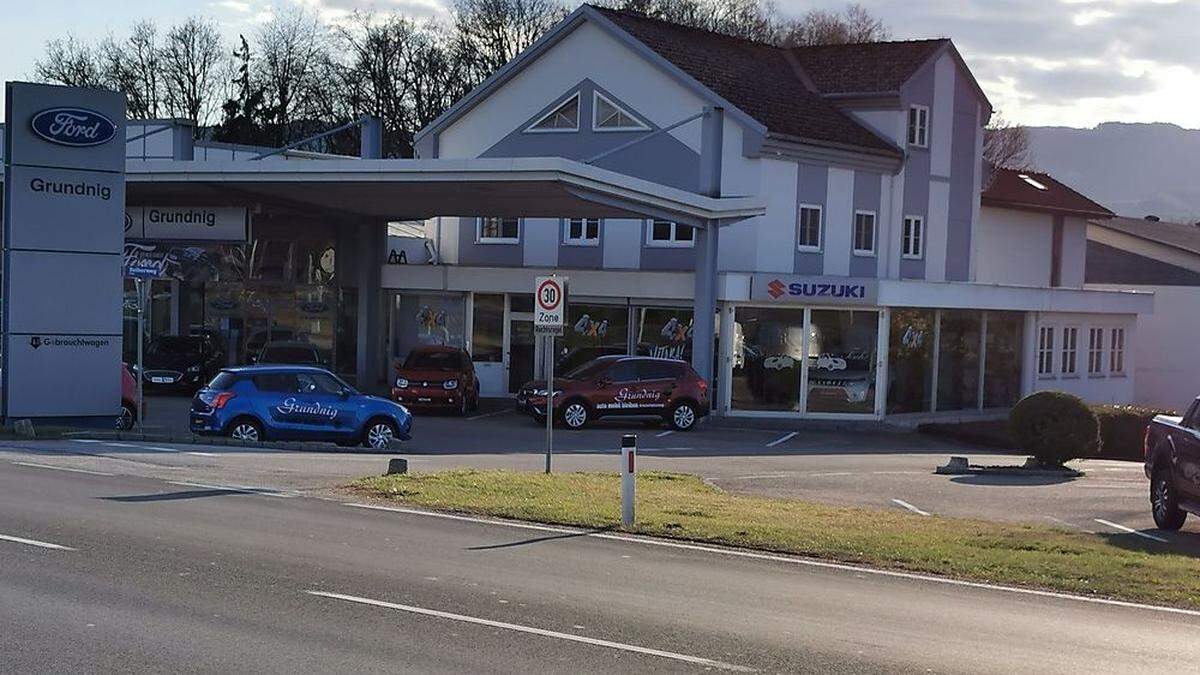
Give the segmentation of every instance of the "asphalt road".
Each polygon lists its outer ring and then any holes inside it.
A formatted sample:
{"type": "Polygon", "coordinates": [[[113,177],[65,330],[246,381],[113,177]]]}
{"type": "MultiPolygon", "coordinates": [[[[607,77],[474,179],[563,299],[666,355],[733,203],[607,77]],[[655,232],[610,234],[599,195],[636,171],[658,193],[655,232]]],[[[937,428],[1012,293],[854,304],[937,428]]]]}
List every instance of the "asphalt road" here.
{"type": "Polygon", "coordinates": [[[323,499],[233,492],[217,486],[179,485],[141,477],[73,472],[5,461],[0,469],[0,669],[10,672],[349,672],[631,672],[753,669],[762,672],[1188,672],[1200,667],[1200,616],[983,588],[817,565],[783,557],[750,557],[557,530],[352,507],[323,499]]]}

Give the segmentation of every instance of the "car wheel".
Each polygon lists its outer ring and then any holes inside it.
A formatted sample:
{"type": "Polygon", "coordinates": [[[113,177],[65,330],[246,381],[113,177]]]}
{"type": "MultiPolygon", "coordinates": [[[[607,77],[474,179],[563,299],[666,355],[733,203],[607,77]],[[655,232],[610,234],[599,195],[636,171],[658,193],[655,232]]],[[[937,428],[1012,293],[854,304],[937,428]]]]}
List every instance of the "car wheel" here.
{"type": "Polygon", "coordinates": [[[259,442],[264,440],[265,436],[261,425],[256,421],[250,418],[241,418],[234,421],[228,428],[228,436],[232,439],[251,442],[259,442]]]}
{"type": "Polygon", "coordinates": [[[561,418],[563,423],[568,429],[577,430],[584,428],[589,421],[590,413],[587,406],[584,402],[576,400],[570,402],[565,405],[561,414],[561,418]]]}
{"type": "Polygon", "coordinates": [[[1157,527],[1164,530],[1178,530],[1184,523],[1187,513],[1179,508],[1177,495],[1171,471],[1167,468],[1156,472],[1151,483],[1151,498],[1152,514],[1157,527]]]}
{"type": "Polygon", "coordinates": [[[394,423],[389,420],[383,419],[376,419],[369,422],[363,434],[363,444],[368,447],[379,450],[388,448],[390,443],[397,438],[398,434],[394,423]]]}
{"type": "Polygon", "coordinates": [[[677,431],[688,431],[695,427],[698,417],[696,409],[692,403],[684,401],[675,404],[670,411],[670,417],[668,421],[672,428],[677,431]]]}
{"type": "Polygon", "coordinates": [[[121,411],[116,420],[116,429],[119,431],[128,431],[133,429],[136,421],[136,413],[132,406],[127,403],[122,403],[121,411]]]}
{"type": "Polygon", "coordinates": [[[456,413],[461,417],[466,417],[469,413],[471,408],[467,397],[465,395],[461,397],[459,407],[456,413]]]}

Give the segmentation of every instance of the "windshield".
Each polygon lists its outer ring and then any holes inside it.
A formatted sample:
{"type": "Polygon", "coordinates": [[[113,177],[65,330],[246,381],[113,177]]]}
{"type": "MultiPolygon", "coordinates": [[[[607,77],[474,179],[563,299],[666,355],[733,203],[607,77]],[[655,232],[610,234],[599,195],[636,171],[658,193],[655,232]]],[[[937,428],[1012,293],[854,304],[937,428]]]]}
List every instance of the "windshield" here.
{"type": "Polygon", "coordinates": [[[429,351],[411,351],[404,363],[404,368],[411,369],[424,369],[457,370],[461,369],[463,360],[461,354],[457,352],[429,351]]]}
{"type": "Polygon", "coordinates": [[[147,348],[147,355],[191,355],[200,353],[203,338],[180,336],[161,336],[151,341],[147,348]]]}
{"type": "Polygon", "coordinates": [[[259,361],[270,363],[309,364],[315,364],[319,362],[315,350],[311,348],[292,346],[278,346],[265,348],[259,361]]]}
{"type": "Polygon", "coordinates": [[[588,379],[596,376],[608,368],[611,363],[611,360],[601,360],[597,359],[583,364],[578,367],[571,370],[562,376],[564,379],[581,380],[588,379]]]}

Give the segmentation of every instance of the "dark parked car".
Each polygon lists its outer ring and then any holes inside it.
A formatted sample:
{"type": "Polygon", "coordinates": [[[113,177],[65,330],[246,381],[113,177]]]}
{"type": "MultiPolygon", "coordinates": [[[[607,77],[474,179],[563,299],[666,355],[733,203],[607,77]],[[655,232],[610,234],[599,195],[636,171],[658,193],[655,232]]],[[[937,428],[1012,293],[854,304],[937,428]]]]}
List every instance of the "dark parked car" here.
{"type": "Polygon", "coordinates": [[[396,368],[396,375],[391,392],[393,400],[413,407],[438,408],[457,411],[462,416],[479,405],[479,384],[470,355],[462,348],[439,346],[419,346],[412,349],[404,362],[396,368]]]}
{"type": "Polygon", "coordinates": [[[1153,518],[1160,529],[1176,530],[1182,527],[1188,513],[1200,514],[1200,398],[1196,398],[1182,417],[1160,415],[1155,417],[1147,427],[1144,438],[1145,472],[1150,481],[1150,498],[1153,518]]]}
{"type": "Polygon", "coordinates": [[[647,417],[661,418],[678,431],[689,431],[709,410],[709,385],[684,361],[631,356],[604,356],[586,363],[554,380],[552,391],[548,391],[544,380],[527,383],[518,394],[518,407],[544,424],[547,395],[552,397],[556,421],[572,429],[582,428],[595,418],[611,416],[647,417]]]}
{"type": "Polygon", "coordinates": [[[290,341],[281,341],[277,342],[268,342],[258,354],[254,360],[255,364],[279,364],[325,366],[329,365],[327,360],[321,351],[313,343],[290,341]]]}
{"type": "Polygon", "coordinates": [[[152,389],[185,391],[190,393],[203,386],[224,364],[224,352],[206,336],[184,336],[164,335],[152,339],[144,351],[144,370],[142,374],[144,385],[152,389]]]}
{"type": "Polygon", "coordinates": [[[361,443],[377,449],[386,448],[392,439],[408,440],[413,419],[405,407],[384,398],[361,394],[336,376],[321,368],[298,366],[247,366],[224,369],[193,398],[190,414],[190,428],[195,433],[203,435],[226,435],[236,439],[250,441],[273,440],[330,441],[348,445],[361,443]]]}
{"type": "Polygon", "coordinates": [[[259,330],[251,334],[247,339],[245,345],[245,357],[252,362],[259,354],[268,342],[294,342],[301,341],[302,336],[290,329],[276,327],[269,330],[259,330]]]}

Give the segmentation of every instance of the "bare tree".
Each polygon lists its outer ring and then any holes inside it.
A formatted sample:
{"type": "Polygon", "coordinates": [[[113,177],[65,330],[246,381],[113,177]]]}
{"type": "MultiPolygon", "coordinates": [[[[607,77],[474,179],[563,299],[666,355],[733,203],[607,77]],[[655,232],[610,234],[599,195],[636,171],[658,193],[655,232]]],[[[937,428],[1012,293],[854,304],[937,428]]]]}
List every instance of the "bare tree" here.
{"type": "Polygon", "coordinates": [[[1011,123],[996,111],[984,132],[983,160],[987,163],[1000,168],[1019,169],[1032,169],[1032,160],[1030,150],[1030,137],[1028,129],[1022,125],[1011,123]]]}
{"type": "Polygon", "coordinates": [[[162,69],[165,80],[167,109],[170,114],[194,120],[198,126],[204,126],[212,122],[211,118],[218,108],[217,94],[221,85],[222,63],[227,57],[223,42],[214,24],[201,18],[193,17],[171,28],[167,33],[162,52],[162,69]]]}
{"type": "Polygon", "coordinates": [[[101,42],[98,48],[98,58],[105,73],[105,78],[111,86],[126,93],[127,99],[127,113],[130,117],[147,119],[161,117],[163,113],[165,89],[162,55],[155,24],[149,20],[133,24],[130,35],[125,41],[119,41],[110,36],[101,42]]]}
{"type": "Polygon", "coordinates": [[[451,10],[454,28],[464,45],[461,56],[468,58],[477,79],[482,79],[510,61],[532,44],[552,26],[566,16],[566,9],[554,0],[456,0],[451,10]]]}
{"type": "Polygon", "coordinates": [[[673,23],[762,42],[776,43],[781,35],[781,25],[777,17],[775,3],[769,0],[618,0],[608,5],[614,8],[634,12],[673,23]]]}
{"type": "Polygon", "coordinates": [[[303,136],[308,130],[306,123],[311,112],[309,106],[318,89],[324,85],[318,75],[328,62],[326,30],[314,15],[299,7],[279,12],[260,28],[257,37],[259,56],[254,74],[264,89],[266,96],[267,126],[274,130],[277,142],[284,143],[303,136]]]}
{"type": "Polygon", "coordinates": [[[824,10],[810,10],[800,18],[789,22],[783,29],[782,44],[789,46],[805,46],[877,42],[889,39],[891,35],[890,31],[881,19],[874,16],[860,4],[855,3],[847,6],[841,13],[824,10]]]}
{"type": "Polygon", "coordinates": [[[34,76],[41,81],[79,87],[103,87],[107,84],[103,66],[94,49],[69,34],[64,38],[53,39],[47,43],[45,56],[36,62],[34,69],[34,76]]]}

